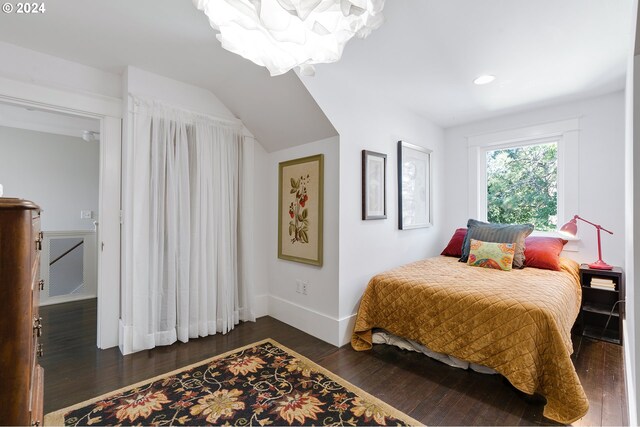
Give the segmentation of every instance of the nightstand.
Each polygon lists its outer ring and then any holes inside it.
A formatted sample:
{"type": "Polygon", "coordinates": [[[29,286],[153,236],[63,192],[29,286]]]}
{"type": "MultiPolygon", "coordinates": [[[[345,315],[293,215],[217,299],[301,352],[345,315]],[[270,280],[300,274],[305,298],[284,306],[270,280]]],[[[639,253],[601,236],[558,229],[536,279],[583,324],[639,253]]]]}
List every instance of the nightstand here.
{"type": "Polygon", "coordinates": [[[622,345],[622,320],[624,313],[624,274],[621,268],[615,267],[611,270],[602,270],[592,269],[583,263],[580,267],[580,279],[582,290],[582,297],[581,308],[578,320],[579,331],[584,336],[617,344],[622,345]],[[611,282],[611,287],[606,285],[611,282]]]}

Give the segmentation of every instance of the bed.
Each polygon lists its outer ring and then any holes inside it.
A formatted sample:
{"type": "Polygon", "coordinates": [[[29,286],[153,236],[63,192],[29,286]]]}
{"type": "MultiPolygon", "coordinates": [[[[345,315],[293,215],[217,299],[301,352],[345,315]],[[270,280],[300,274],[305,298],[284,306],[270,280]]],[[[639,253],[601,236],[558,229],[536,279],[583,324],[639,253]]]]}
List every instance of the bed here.
{"type": "Polygon", "coordinates": [[[526,268],[507,272],[485,268],[471,267],[453,258],[441,256],[409,264],[374,276],[369,283],[360,304],[352,337],[352,346],[356,351],[369,350],[372,346],[372,328],[381,328],[392,334],[419,342],[435,352],[447,354],[466,361],[491,368],[504,376],[518,389],[528,394],[540,394],[547,399],[543,414],[549,419],[568,424],[584,416],[588,409],[588,401],[570,358],[573,351],[570,331],[579,311],[581,296],[578,264],[568,259],[561,258],[561,271],[526,268]]]}

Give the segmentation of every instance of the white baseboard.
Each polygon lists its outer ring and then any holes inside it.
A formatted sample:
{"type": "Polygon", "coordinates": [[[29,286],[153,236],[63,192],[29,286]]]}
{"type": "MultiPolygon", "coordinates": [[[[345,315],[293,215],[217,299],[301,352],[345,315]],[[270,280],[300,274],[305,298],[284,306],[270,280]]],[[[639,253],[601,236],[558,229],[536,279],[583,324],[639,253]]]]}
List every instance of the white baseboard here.
{"type": "Polygon", "coordinates": [[[339,347],[350,343],[356,319],[357,313],[344,317],[339,320],[339,339],[340,337],[339,347]]]}
{"type": "MultiPolygon", "coordinates": [[[[338,319],[272,295],[261,295],[255,297],[255,311],[256,318],[268,315],[335,346],[341,346],[349,343],[351,339],[351,334],[355,320],[355,314],[338,319]]],[[[119,327],[119,336],[120,350],[123,356],[132,352],[132,327],[124,325],[120,318],[119,327]]]]}
{"type": "Polygon", "coordinates": [[[631,347],[627,330],[626,319],[623,320],[624,366],[624,372],[627,395],[627,400],[629,424],[631,426],[638,426],[638,421],[636,399],[636,392],[632,377],[633,369],[632,365],[633,363],[630,356],[630,347],[631,347]]]}
{"type": "Polygon", "coordinates": [[[133,334],[132,327],[124,324],[122,319],[119,319],[119,348],[122,355],[126,355],[133,352],[132,347],[133,349],[132,341],[133,343],[133,334]]]}
{"type": "Polygon", "coordinates": [[[266,295],[259,295],[255,297],[254,301],[255,305],[254,310],[255,317],[258,318],[269,315],[268,304],[268,300],[269,296],[265,294],[266,295]]]}
{"type": "Polygon", "coordinates": [[[340,321],[335,318],[272,295],[269,295],[268,313],[272,317],[335,346],[339,346],[341,341],[339,337],[340,321]]]}
{"type": "Polygon", "coordinates": [[[272,295],[268,295],[269,301],[268,314],[276,319],[288,324],[326,342],[339,347],[350,343],[356,315],[354,314],[338,319],[272,295]]]}

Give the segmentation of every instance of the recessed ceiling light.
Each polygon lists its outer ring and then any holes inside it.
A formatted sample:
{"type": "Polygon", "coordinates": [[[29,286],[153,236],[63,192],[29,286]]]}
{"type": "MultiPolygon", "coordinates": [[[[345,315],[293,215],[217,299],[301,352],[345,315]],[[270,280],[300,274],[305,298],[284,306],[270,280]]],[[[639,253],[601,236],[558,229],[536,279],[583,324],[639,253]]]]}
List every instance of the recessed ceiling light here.
{"type": "Polygon", "coordinates": [[[473,83],[477,85],[482,85],[487,84],[492,82],[497,78],[493,75],[481,75],[474,80],[473,83]]]}

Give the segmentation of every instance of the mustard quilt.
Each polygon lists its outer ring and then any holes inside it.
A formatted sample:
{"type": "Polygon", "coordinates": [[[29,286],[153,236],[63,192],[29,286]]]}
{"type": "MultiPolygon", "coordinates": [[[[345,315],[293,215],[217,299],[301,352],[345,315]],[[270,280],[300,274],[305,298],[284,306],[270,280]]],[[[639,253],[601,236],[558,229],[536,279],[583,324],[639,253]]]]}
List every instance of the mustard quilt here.
{"type": "Polygon", "coordinates": [[[570,357],[573,351],[570,331],[579,311],[581,298],[578,263],[567,259],[561,259],[562,272],[530,268],[508,271],[471,267],[453,258],[441,256],[420,261],[376,275],[370,281],[361,301],[352,338],[352,345],[355,350],[366,350],[372,347],[372,328],[382,328],[393,334],[417,341],[432,350],[492,368],[504,376],[518,389],[528,394],[538,393],[548,399],[543,413],[547,418],[568,424],[584,416],[588,409],[588,402],[570,357]]]}

